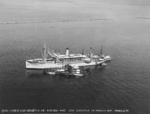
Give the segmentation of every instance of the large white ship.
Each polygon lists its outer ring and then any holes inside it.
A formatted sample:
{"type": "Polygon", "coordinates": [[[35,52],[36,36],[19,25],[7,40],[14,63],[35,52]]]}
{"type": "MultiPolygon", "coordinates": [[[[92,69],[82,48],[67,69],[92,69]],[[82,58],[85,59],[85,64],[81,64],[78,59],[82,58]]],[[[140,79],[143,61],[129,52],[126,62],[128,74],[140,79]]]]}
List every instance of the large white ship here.
{"type": "Polygon", "coordinates": [[[92,47],[90,53],[91,54],[84,54],[84,49],[82,54],[70,54],[69,52],[69,48],[66,48],[66,53],[64,54],[57,54],[53,52],[55,51],[51,50],[45,46],[44,45],[44,49],[43,53],[41,50],[42,58],[37,58],[29,60],[26,60],[26,69],[59,69],[64,68],[64,66],[68,64],[73,67],[82,67],[93,66],[106,64],[104,63],[111,60],[111,57],[108,55],[106,56],[102,54],[102,48],[101,51],[100,55],[94,55],[92,49],[92,47]],[[50,56],[49,58],[47,57],[50,56]]]}

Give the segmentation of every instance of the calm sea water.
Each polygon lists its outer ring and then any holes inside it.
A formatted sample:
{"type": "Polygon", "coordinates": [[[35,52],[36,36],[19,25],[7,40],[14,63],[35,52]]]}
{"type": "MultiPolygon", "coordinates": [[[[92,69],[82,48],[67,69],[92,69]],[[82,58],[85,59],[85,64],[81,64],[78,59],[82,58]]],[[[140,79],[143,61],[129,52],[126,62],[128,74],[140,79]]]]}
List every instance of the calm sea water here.
{"type": "Polygon", "coordinates": [[[149,87],[150,63],[149,59],[150,55],[150,49],[148,35],[149,28],[138,25],[138,30],[136,26],[126,26],[120,27],[112,25],[114,29],[110,30],[109,26],[105,27],[105,22],[81,22],[63,23],[44,24],[35,24],[13,25],[2,25],[1,30],[0,59],[1,63],[0,76],[0,107],[3,109],[33,109],[31,108],[40,109],[55,109],[53,108],[61,109],[65,108],[66,109],[127,109],[132,112],[148,113],[149,103],[149,87]],[[57,51],[64,53],[66,47],[70,48],[71,52],[77,53],[82,51],[83,45],[86,49],[86,53],[90,52],[88,47],[92,46],[95,53],[99,53],[100,47],[102,45],[105,53],[107,53],[115,59],[104,68],[94,69],[89,75],[78,78],[74,77],[69,77],[69,78],[58,76],[53,76],[43,75],[41,71],[26,71],[25,66],[25,60],[30,58],[41,57],[40,50],[43,46],[45,41],[47,45],[57,51]],[[98,25],[96,24],[103,25],[100,27],[96,27],[92,24],[98,25]],[[85,26],[79,27],[82,23],[85,26]]]}
{"type": "Polygon", "coordinates": [[[32,23],[34,22],[15,24],[16,23],[8,24],[0,24],[0,109],[104,109],[127,109],[131,113],[149,114],[150,104],[150,85],[149,81],[150,71],[150,20],[146,19],[129,18],[128,20],[124,19],[119,21],[117,19],[103,20],[91,20],[77,21],[61,22],[32,23]],[[101,45],[103,47],[104,54],[109,54],[114,60],[109,63],[105,68],[94,69],[89,75],[81,77],[68,77],[43,75],[41,71],[26,71],[25,66],[25,60],[40,57],[40,51],[43,47],[44,43],[49,47],[57,52],[64,53],[66,47],[70,47],[70,53],[80,53],[84,47],[86,49],[86,53],[89,53],[89,47],[93,47],[95,53],[99,53],[101,45]]]}

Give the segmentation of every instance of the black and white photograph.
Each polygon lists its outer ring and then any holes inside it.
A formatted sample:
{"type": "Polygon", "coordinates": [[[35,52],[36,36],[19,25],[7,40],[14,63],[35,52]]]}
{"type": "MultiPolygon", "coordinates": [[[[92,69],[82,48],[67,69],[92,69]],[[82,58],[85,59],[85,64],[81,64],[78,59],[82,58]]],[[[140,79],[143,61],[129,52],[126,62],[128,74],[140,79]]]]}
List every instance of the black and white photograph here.
{"type": "Polygon", "coordinates": [[[150,0],[0,0],[0,113],[5,114],[77,114],[150,114],[150,0]]]}

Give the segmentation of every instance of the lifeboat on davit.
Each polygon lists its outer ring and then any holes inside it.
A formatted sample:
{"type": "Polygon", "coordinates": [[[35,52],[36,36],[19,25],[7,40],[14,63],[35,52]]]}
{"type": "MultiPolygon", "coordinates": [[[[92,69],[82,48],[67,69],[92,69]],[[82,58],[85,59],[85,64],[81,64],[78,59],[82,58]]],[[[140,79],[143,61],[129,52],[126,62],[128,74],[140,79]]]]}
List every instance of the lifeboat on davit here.
{"type": "Polygon", "coordinates": [[[94,59],[98,59],[101,58],[97,55],[93,55],[92,59],[93,58],[94,59]]]}
{"type": "Polygon", "coordinates": [[[91,58],[85,58],[82,60],[86,63],[90,63],[91,62],[91,58]]]}

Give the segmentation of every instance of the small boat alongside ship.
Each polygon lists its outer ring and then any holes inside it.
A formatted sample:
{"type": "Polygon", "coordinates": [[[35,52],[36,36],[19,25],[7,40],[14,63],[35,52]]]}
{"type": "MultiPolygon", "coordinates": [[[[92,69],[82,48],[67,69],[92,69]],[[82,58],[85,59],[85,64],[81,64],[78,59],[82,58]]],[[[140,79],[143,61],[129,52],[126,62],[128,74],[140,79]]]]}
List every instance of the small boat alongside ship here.
{"type": "Polygon", "coordinates": [[[93,52],[92,48],[90,48],[90,54],[85,55],[84,51],[84,49],[82,54],[70,54],[69,52],[69,48],[66,48],[66,53],[64,54],[60,54],[56,53],[52,50],[51,50],[45,46],[44,45],[44,49],[43,53],[41,50],[42,58],[38,58],[27,60],[26,61],[26,69],[43,69],[44,71],[44,73],[52,75],[58,74],[67,75],[84,76],[83,69],[81,71],[81,67],[82,68],[93,66],[97,66],[108,65],[105,63],[112,60],[112,58],[108,55],[106,56],[102,54],[102,47],[101,50],[100,55],[94,55],[93,52]],[[47,57],[50,56],[49,58],[47,57]]]}
{"type": "Polygon", "coordinates": [[[79,66],[73,67],[68,64],[67,64],[63,67],[65,68],[57,69],[58,70],[54,69],[56,70],[52,69],[46,69],[44,70],[44,74],[54,75],[58,75],[73,76],[82,76],[87,74],[88,72],[88,70],[83,67],[77,67],[79,66]]]}

